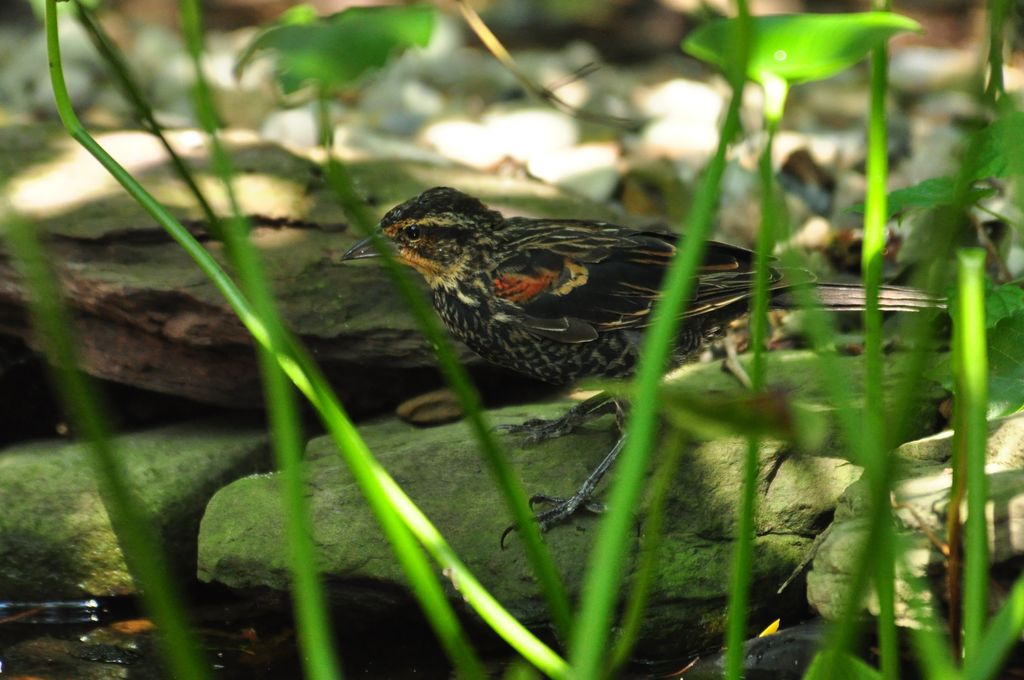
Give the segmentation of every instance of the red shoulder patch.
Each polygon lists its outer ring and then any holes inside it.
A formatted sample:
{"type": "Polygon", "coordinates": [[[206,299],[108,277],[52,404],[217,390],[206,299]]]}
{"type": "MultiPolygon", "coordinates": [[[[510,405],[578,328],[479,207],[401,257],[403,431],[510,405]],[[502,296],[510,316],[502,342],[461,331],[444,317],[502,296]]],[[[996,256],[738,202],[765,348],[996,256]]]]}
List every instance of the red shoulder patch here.
{"type": "Polygon", "coordinates": [[[552,284],[558,278],[558,272],[545,269],[539,269],[534,273],[529,274],[523,273],[503,273],[493,280],[494,293],[500,298],[517,303],[524,303],[549,290],[552,284]]]}

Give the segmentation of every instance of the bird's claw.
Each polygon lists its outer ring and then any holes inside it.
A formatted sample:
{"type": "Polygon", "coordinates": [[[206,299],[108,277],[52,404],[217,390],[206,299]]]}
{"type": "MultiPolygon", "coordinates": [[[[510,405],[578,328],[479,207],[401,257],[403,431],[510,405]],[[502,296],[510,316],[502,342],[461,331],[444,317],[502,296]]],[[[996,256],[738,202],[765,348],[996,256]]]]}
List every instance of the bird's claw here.
{"type": "MultiPolygon", "coordinates": [[[[539,503],[552,504],[551,508],[535,515],[535,519],[542,534],[552,527],[566,520],[581,510],[585,510],[594,514],[602,514],[607,509],[604,503],[591,500],[588,494],[583,494],[579,492],[568,498],[551,496],[544,494],[536,494],[529,499],[530,508],[539,503]]],[[[500,540],[500,547],[504,550],[506,537],[517,529],[516,525],[509,525],[502,533],[500,540]]]]}
{"type": "Polygon", "coordinates": [[[577,404],[568,410],[559,418],[549,419],[533,418],[520,423],[499,425],[494,428],[495,431],[516,435],[522,435],[526,444],[534,444],[561,437],[571,433],[581,426],[595,419],[611,413],[619,414],[622,410],[622,406],[606,393],[601,393],[577,404]]]}

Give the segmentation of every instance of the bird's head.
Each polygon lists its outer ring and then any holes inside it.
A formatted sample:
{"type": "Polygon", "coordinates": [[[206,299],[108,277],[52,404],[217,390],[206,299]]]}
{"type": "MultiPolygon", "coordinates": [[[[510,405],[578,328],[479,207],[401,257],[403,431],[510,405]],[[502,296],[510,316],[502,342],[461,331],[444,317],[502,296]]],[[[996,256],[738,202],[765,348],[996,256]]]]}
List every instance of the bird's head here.
{"type": "MultiPolygon", "coordinates": [[[[451,188],[437,186],[391,209],[382,219],[377,235],[390,247],[397,260],[416,269],[431,287],[452,286],[471,272],[479,270],[486,260],[487,246],[493,238],[492,233],[503,221],[500,213],[490,210],[477,199],[451,188]]],[[[342,261],[376,257],[380,255],[374,244],[374,237],[359,241],[343,255],[342,261]]]]}

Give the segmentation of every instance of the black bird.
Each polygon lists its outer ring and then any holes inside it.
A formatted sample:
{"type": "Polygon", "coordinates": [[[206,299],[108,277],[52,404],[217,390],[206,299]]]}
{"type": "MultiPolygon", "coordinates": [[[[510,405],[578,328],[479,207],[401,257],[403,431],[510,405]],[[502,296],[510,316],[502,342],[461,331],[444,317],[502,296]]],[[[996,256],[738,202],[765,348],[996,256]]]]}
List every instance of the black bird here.
{"type": "MultiPolygon", "coordinates": [[[[419,271],[431,289],[434,307],[452,334],[488,361],[554,384],[566,384],[587,376],[627,377],[633,374],[665,271],[677,249],[679,236],[589,220],[505,218],[475,198],[451,188],[436,187],[390,210],[381,221],[380,233],[392,245],[397,259],[419,271]]],[[[755,279],[754,252],[711,240],[697,273],[692,296],[682,317],[671,362],[677,366],[696,354],[708,341],[722,334],[729,323],[747,313],[755,279]]],[[[558,421],[531,421],[515,428],[538,440],[565,433],[583,421],[614,409],[621,415],[621,405],[606,397],[584,402],[558,421]]],[[[589,501],[590,493],[622,447],[622,438],[608,457],[574,496],[537,516],[544,530],[589,501]]],[[[818,304],[831,310],[856,310],[864,308],[864,289],[857,284],[818,284],[816,289],[818,304]]],[[[880,308],[886,311],[912,311],[940,306],[942,301],[915,289],[886,286],[880,292],[880,308]]],[[[773,268],[768,272],[772,306],[783,308],[795,307],[791,287],[811,280],[805,271],[773,268]]],[[[378,256],[370,238],[355,244],[341,259],[354,260],[378,256]]]]}

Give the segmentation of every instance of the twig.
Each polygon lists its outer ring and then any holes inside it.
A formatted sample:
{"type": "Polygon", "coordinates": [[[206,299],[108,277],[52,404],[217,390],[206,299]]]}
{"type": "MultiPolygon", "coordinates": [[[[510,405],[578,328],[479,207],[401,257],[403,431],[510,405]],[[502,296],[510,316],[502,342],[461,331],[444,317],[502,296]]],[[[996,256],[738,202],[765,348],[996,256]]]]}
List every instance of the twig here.
{"type": "Polygon", "coordinates": [[[33,607],[0,619],[0,625],[11,623],[34,616],[43,611],[43,607],[37,606],[38,607],[33,607]]]}
{"type": "MultiPolygon", "coordinates": [[[[946,519],[947,537],[949,548],[947,559],[947,586],[949,602],[949,614],[948,619],[950,638],[952,644],[954,657],[959,657],[962,649],[962,632],[963,594],[962,590],[963,566],[963,543],[961,515],[960,509],[963,501],[966,489],[962,473],[956,473],[964,468],[965,444],[962,437],[954,440],[954,473],[946,519]]],[[[957,421],[957,431],[962,427],[962,422],[957,421]]],[[[957,411],[963,410],[955,406],[957,411]]]]}
{"type": "Polygon", "coordinates": [[[782,594],[789,585],[798,577],[803,573],[806,568],[813,560],[824,541],[831,533],[833,526],[831,523],[826,529],[816,536],[804,557],[801,561],[792,571],[785,581],[779,587],[776,592],[777,595],[782,594]]]}
{"type": "Polygon", "coordinates": [[[548,86],[546,89],[553,92],[585,78],[599,70],[600,66],[593,62],[588,62],[560,81],[555,81],[555,83],[548,86]]]}
{"type": "Polygon", "coordinates": [[[911,514],[917,524],[917,528],[923,532],[930,542],[942,555],[948,559],[950,555],[950,546],[941,540],[929,526],[913,506],[907,503],[897,502],[894,495],[891,500],[893,510],[906,510],[911,514]]]}

